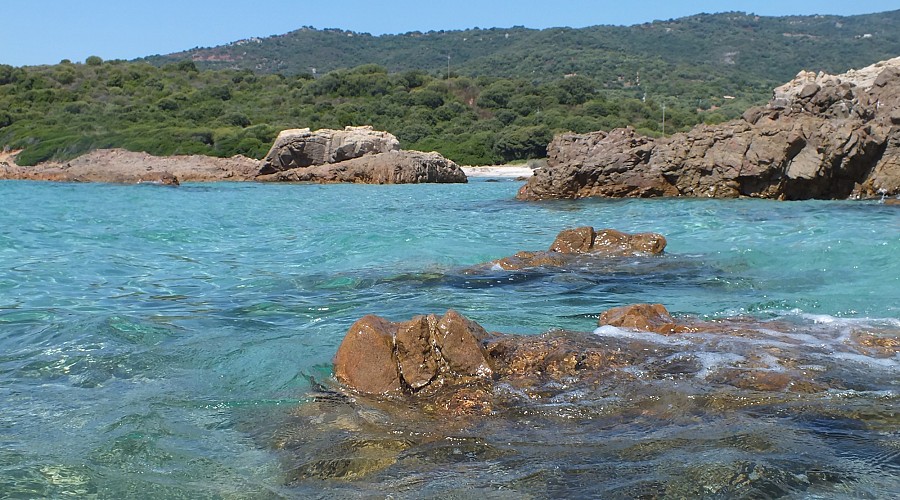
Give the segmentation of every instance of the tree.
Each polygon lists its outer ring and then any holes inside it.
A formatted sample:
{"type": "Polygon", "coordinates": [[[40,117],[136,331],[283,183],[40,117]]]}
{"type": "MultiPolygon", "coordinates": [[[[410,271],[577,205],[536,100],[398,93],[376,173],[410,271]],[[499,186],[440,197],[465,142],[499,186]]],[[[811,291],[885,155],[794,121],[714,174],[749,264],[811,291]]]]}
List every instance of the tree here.
{"type": "Polygon", "coordinates": [[[90,66],[98,66],[102,65],[103,61],[103,59],[98,56],[94,55],[90,56],[85,59],[85,64],[86,64],[90,66]]]}

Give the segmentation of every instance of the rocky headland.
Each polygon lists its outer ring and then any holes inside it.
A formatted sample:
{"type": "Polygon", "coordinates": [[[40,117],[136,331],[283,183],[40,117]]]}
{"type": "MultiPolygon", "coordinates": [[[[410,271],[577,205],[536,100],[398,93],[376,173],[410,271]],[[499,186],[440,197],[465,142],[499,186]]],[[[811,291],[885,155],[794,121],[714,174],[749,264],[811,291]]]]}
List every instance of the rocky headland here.
{"type": "Polygon", "coordinates": [[[548,146],[548,166],[536,171],[516,196],[522,200],[567,199],[590,197],[644,197],[677,196],[728,198],[741,196],[795,200],[821,198],[878,197],[900,195],[900,57],[838,75],[802,72],[792,81],[776,89],[768,105],[747,110],[741,119],[713,126],[701,125],[688,132],[657,139],[641,135],[631,128],[580,134],[561,134],[548,146]]]}
{"type": "Polygon", "coordinates": [[[162,157],[119,149],[97,150],[67,162],[49,162],[30,167],[16,165],[14,152],[7,152],[0,159],[0,179],[11,179],[74,182],[149,183],[177,185],[181,182],[251,181],[270,182],[365,183],[378,184],[467,182],[466,175],[456,164],[437,153],[400,150],[397,137],[367,126],[332,130],[291,129],[281,132],[266,157],[260,161],[242,156],[220,158],[197,155],[180,155],[162,157]]]}

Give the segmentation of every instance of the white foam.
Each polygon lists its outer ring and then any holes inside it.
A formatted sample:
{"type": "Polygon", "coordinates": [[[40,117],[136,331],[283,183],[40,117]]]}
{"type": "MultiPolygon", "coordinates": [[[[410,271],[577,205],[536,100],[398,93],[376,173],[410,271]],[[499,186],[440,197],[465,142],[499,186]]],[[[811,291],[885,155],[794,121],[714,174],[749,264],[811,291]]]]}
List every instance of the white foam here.
{"type": "Polygon", "coordinates": [[[696,378],[705,379],[711,374],[720,368],[728,366],[734,366],[739,363],[746,362],[746,358],[738,354],[727,352],[716,353],[703,351],[692,353],[702,364],[701,370],[696,373],[696,378]]]}
{"type": "Polygon", "coordinates": [[[609,325],[603,325],[592,331],[596,335],[607,337],[624,338],[647,341],[660,344],[673,345],[681,345],[692,344],[688,340],[680,338],[677,336],[667,336],[650,332],[621,328],[609,325]]]}
{"type": "Polygon", "coordinates": [[[890,358],[878,358],[867,356],[862,354],[847,352],[834,352],[830,356],[835,359],[863,364],[871,367],[873,365],[884,368],[890,371],[900,371],[900,353],[890,358]]]}

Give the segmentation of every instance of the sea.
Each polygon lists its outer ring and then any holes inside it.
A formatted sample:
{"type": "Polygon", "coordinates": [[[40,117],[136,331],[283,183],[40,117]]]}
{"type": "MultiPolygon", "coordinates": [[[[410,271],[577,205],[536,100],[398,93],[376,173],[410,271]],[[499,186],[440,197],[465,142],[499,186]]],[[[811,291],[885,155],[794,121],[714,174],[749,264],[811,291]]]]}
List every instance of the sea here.
{"type": "Polygon", "coordinates": [[[890,498],[900,491],[900,207],[869,201],[780,201],[749,199],[598,199],[526,202],[514,200],[521,182],[472,179],[468,184],[350,185],[219,183],[164,186],[0,181],[0,498],[890,498]],[[491,331],[532,336],[561,329],[614,339],[640,334],[597,324],[600,313],[609,308],[643,302],[663,304],[676,318],[712,322],[737,318],[757,324],[760,335],[735,338],[643,334],[643,342],[658,346],[661,361],[690,357],[693,369],[634,367],[627,386],[603,384],[538,400],[498,416],[418,416],[414,403],[366,402],[341,389],[332,378],[332,359],[350,324],[370,313],[395,321],[454,309],[491,331]],[[467,272],[471,267],[524,250],[546,250],[560,230],[581,226],[663,234],[669,240],[664,255],[611,258],[573,269],[467,272]],[[805,373],[824,386],[812,391],[726,386],[716,374],[752,357],[767,372],[805,373]],[[880,351],[855,344],[859,332],[882,342],[880,351]]]}

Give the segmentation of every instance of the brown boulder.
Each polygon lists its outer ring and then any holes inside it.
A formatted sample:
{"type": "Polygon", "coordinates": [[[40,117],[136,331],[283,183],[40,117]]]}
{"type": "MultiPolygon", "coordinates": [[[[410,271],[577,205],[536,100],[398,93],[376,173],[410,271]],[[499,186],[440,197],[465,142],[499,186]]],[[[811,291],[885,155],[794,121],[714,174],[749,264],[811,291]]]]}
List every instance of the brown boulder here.
{"type": "Polygon", "coordinates": [[[335,377],[344,384],[362,393],[375,394],[414,392],[430,387],[458,384],[491,377],[493,372],[483,344],[491,337],[479,324],[469,320],[453,310],[449,310],[442,318],[433,315],[416,317],[406,322],[394,323],[375,316],[366,316],[353,325],[348,331],[334,359],[335,377]]]}
{"type": "Polygon", "coordinates": [[[618,327],[629,328],[664,334],[676,333],[684,330],[684,327],[678,325],[662,304],[636,304],[614,308],[606,311],[601,314],[598,322],[600,326],[608,325],[618,327]]]}
{"type": "Polygon", "coordinates": [[[593,227],[582,227],[573,229],[567,229],[560,232],[549,249],[550,252],[569,253],[585,253],[590,251],[594,245],[594,241],[596,234],[593,227]]]}
{"type": "Polygon", "coordinates": [[[663,252],[667,243],[665,237],[656,233],[644,233],[630,234],[612,229],[604,229],[597,231],[592,227],[587,226],[561,231],[547,251],[522,251],[511,256],[496,260],[475,268],[472,271],[487,267],[508,270],[542,267],[560,267],[570,263],[577,257],[616,257],[646,255],[655,255],[663,252]]]}
{"type": "Polygon", "coordinates": [[[449,369],[460,375],[471,376],[489,376],[493,373],[487,360],[483,343],[490,336],[480,325],[464,317],[455,311],[449,310],[437,324],[435,342],[443,359],[447,362],[449,369]]]}
{"type": "Polygon", "coordinates": [[[363,393],[380,394],[396,391],[401,388],[397,359],[394,348],[394,337],[397,331],[397,325],[377,316],[369,315],[360,319],[350,327],[336,354],[334,361],[335,377],[343,383],[363,393]]]}
{"type": "Polygon", "coordinates": [[[418,316],[409,321],[398,324],[395,342],[398,362],[401,375],[404,380],[413,390],[417,390],[431,382],[438,373],[438,363],[434,351],[430,322],[434,322],[432,317],[418,316]]]}

